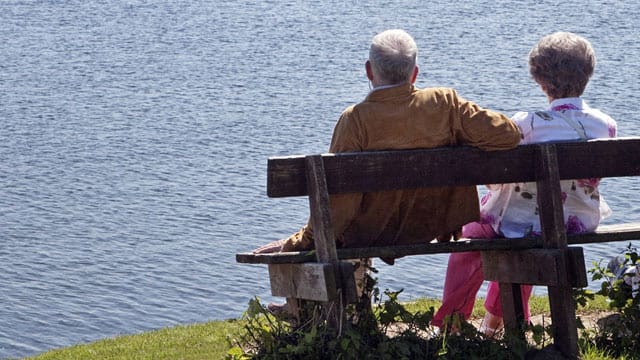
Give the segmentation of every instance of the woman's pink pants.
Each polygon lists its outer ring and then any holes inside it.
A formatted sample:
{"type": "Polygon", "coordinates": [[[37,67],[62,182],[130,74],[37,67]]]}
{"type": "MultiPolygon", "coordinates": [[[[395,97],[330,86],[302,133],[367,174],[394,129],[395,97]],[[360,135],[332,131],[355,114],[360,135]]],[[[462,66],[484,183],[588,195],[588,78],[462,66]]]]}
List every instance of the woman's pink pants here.
{"type": "MultiPolygon", "coordinates": [[[[475,301],[476,296],[484,280],[481,257],[480,252],[465,252],[461,253],[452,253],[449,257],[441,306],[435,314],[431,324],[438,327],[442,327],[444,319],[449,315],[460,314],[466,321],[470,317],[475,301]]],[[[489,224],[482,224],[475,221],[464,226],[462,230],[462,236],[468,238],[481,238],[485,239],[496,238],[497,235],[489,224]]],[[[500,300],[498,283],[493,281],[489,283],[484,305],[487,312],[495,316],[502,317],[502,310],[500,300]]],[[[532,292],[533,286],[529,285],[521,285],[522,305],[526,320],[529,321],[530,316],[529,303],[529,298],[532,292]]]]}

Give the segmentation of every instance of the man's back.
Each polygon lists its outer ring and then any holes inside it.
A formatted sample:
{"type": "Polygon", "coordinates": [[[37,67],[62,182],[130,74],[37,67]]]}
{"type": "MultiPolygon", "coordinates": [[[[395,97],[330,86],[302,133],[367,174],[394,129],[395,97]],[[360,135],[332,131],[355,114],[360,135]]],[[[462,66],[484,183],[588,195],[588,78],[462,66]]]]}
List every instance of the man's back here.
{"type": "Polygon", "coordinates": [[[500,150],[514,147],[520,140],[518,131],[511,121],[499,113],[484,109],[458,96],[454,89],[442,88],[417,89],[409,83],[402,85],[371,92],[363,102],[345,109],[334,130],[330,152],[343,152],[373,150],[426,148],[466,144],[486,150],[500,150]]]}
{"type": "MultiPolygon", "coordinates": [[[[335,127],[330,148],[330,152],[346,152],[372,150],[427,148],[465,144],[488,150],[506,149],[516,146],[521,138],[517,128],[505,115],[483,109],[473,103],[460,98],[452,89],[430,89],[418,90],[414,86],[419,70],[416,64],[417,46],[413,38],[403,30],[393,29],[382,32],[373,38],[365,67],[367,78],[374,89],[363,102],[345,109],[335,127]]],[[[456,187],[356,194],[345,194],[330,196],[331,218],[338,246],[347,247],[404,244],[429,241],[435,237],[455,232],[465,223],[477,220],[479,215],[476,187],[456,187]]],[[[269,244],[255,251],[262,252],[306,250],[314,247],[312,227],[308,224],[303,229],[286,239],[269,244]]]]}
{"type": "MultiPolygon", "coordinates": [[[[520,137],[517,127],[504,115],[484,109],[459,97],[454,90],[444,88],[419,90],[409,83],[374,91],[362,102],[346,109],[336,125],[329,151],[334,153],[360,151],[425,148],[461,145],[475,146],[487,150],[510,149],[518,144],[520,137]]],[[[465,224],[479,219],[478,195],[475,187],[449,187],[368,193],[364,194],[344,194],[331,196],[331,217],[338,245],[344,247],[376,246],[425,242],[441,235],[453,232],[465,224]]],[[[284,250],[300,250],[313,248],[312,230],[307,226],[290,239],[284,250]]]]}

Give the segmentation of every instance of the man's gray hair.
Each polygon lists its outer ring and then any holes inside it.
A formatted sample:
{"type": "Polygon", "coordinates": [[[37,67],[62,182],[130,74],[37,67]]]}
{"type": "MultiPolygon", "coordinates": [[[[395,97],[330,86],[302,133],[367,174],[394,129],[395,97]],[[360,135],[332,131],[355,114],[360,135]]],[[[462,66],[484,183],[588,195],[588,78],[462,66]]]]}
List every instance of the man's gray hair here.
{"type": "Polygon", "coordinates": [[[392,29],[377,34],[373,39],[370,48],[369,55],[369,59],[374,74],[379,77],[387,84],[395,84],[410,81],[414,69],[416,64],[417,52],[417,46],[413,38],[407,32],[397,29],[392,29]]]}

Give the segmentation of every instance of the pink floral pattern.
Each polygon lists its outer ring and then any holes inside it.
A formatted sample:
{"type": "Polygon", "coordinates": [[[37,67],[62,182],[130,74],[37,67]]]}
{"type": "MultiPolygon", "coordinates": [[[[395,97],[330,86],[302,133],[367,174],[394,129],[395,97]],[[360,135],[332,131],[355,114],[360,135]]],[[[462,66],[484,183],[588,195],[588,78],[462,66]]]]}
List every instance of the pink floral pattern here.
{"type": "Polygon", "coordinates": [[[576,216],[571,214],[568,218],[566,225],[566,230],[568,234],[572,234],[583,233],[587,231],[587,229],[583,222],[576,216]]]}
{"type": "Polygon", "coordinates": [[[481,206],[487,205],[486,204],[491,198],[492,194],[491,192],[487,192],[481,199],[480,204],[481,202],[481,206]]]}
{"type": "MultiPolygon", "coordinates": [[[[512,118],[520,129],[523,139],[521,143],[525,144],[576,139],[576,130],[559,115],[559,111],[576,120],[583,128],[589,138],[598,138],[615,137],[617,126],[612,118],[596,109],[592,109],[580,98],[553,99],[547,112],[518,112],[512,118]]],[[[516,184],[503,184],[499,187],[489,186],[489,192],[481,198],[481,223],[490,223],[496,232],[506,237],[519,237],[525,235],[539,235],[541,230],[537,202],[537,188],[535,183],[518,183],[516,184]]],[[[601,201],[598,189],[600,178],[563,180],[560,185],[565,217],[565,226],[568,233],[581,233],[595,230],[601,219],[600,207],[601,201]]]]}
{"type": "Polygon", "coordinates": [[[552,108],[553,111],[573,110],[580,110],[576,105],[569,103],[565,103],[567,104],[563,104],[553,107],[552,108]]]}
{"type": "Polygon", "coordinates": [[[598,178],[590,178],[588,179],[581,179],[577,180],[579,188],[580,187],[586,187],[595,188],[599,185],[600,181],[600,179],[598,178]]]}

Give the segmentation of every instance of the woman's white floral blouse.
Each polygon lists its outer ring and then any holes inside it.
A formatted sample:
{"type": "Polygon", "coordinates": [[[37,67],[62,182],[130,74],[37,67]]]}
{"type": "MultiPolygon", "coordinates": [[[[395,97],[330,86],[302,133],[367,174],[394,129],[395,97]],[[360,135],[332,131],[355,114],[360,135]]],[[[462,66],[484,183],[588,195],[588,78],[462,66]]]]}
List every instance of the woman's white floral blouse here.
{"type": "MultiPolygon", "coordinates": [[[[550,105],[549,110],[541,112],[518,112],[512,118],[520,128],[522,135],[521,144],[525,144],[564,140],[576,140],[581,138],[579,131],[581,127],[588,139],[597,138],[610,138],[616,136],[617,125],[613,119],[599,110],[590,108],[581,98],[566,98],[554,100],[550,105]],[[577,124],[580,128],[576,130],[570,122],[577,124]]],[[[491,224],[496,232],[506,237],[518,237],[541,234],[538,212],[536,183],[513,183],[509,184],[488,185],[488,192],[481,198],[481,222],[491,224]]],[[[602,218],[610,211],[598,192],[599,179],[561,180],[562,196],[566,229],[568,233],[578,233],[594,231],[602,218]]]]}

